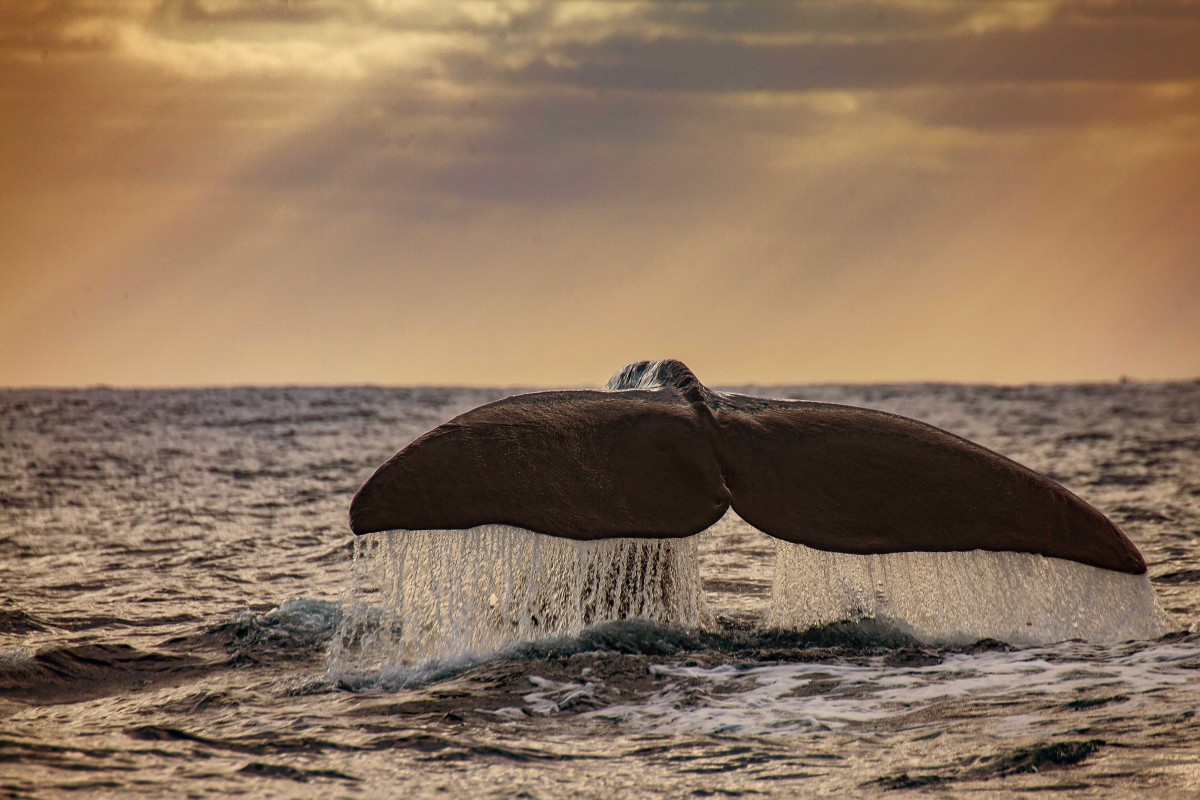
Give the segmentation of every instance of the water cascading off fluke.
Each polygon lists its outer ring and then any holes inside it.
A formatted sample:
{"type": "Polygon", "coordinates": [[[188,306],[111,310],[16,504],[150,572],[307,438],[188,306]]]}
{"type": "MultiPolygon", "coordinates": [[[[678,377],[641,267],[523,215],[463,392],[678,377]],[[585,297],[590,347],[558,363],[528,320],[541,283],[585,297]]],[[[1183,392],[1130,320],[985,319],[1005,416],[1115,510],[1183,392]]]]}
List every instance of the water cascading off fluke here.
{"type": "Polygon", "coordinates": [[[491,653],[516,642],[576,634],[600,622],[637,618],[673,626],[696,627],[704,623],[706,615],[699,579],[697,538],[654,540],[627,538],[583,542],[557,538],[507,526],[493,525],[462,531],[412,531],[377,533],[354,541],[352,584],[345,597],[343,622],[332,649],[334,671],[370,672],[491,653]]]}

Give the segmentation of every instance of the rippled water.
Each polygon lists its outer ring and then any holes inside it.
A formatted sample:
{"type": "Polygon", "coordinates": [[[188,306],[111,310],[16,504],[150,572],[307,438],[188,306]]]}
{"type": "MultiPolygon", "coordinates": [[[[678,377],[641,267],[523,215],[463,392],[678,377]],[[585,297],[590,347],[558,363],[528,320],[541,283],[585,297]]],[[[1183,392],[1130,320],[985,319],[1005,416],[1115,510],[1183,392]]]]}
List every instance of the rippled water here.
{"type": "Polygon", "coordinates": [[[590,627],[574,637],[509,644],[496,654],[351,674],[330,668],[328,649],[351,612],[351,538],[344,523],[348,498],[374,467],[415,436],[459,412],[512,390],[335,388],[126,391],[0,391],[0,793],[9,796],[177,796],[236,793],[258,796],[796,796],[961,791],[1000,797],[1023,791],[1078,796],[1182,796],[1200,791],[1200,635],[1191,632],[1200,614],[1200,382],[1185,383],[1014,387],[931,385],[791,387],[744,391],[870,406],[915,417],[979,441],[1057,479],[1119,522],[1146,556],[1161,606],[1173,615],[1175,632],[1157,641],[1099,645],[1077,642],[1022,648],[987,641],[948,648],[925,646],[872,622],[836,623],[809,631],[763,630],[773,578],[773,543],[744,525],[727,524],[700,539],[700,574],[711,622],[699,630],[635,621],[590,627]]]}

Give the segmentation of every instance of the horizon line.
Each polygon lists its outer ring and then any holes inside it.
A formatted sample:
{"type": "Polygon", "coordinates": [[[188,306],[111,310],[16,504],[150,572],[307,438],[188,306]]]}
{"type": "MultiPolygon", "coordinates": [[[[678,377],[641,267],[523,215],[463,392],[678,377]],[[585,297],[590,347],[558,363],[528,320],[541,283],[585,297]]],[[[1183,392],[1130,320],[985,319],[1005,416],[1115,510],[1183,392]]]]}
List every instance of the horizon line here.
{"type": "MultiPolygon", "coordinates": [[[[601,389],[604,384],[561,384],[515,383],[501,384],[451,382],[445,383],[417,382],[408,383],[296,381],[283,383],[238,383],[123,384],[103,382],[72,384],[0,384],[0,392],[19,391],[160,391],[256,389],[426,389],[540,391],[601,389]]],[[[1200,374],[1187,376],[1160,378],[1139,378],[1129,374],[1107,379],[1082,379],[1007,381],[972,381],[930,378],[895,380],[860,380],[840,381],[832,380],[786,381],[710,381],[714,388],[756,387],[760,388],[805,386],[824,387],[943,385],[1007,387],[1087,385],[1174,384],[1200,383],[1200,374]]]]}

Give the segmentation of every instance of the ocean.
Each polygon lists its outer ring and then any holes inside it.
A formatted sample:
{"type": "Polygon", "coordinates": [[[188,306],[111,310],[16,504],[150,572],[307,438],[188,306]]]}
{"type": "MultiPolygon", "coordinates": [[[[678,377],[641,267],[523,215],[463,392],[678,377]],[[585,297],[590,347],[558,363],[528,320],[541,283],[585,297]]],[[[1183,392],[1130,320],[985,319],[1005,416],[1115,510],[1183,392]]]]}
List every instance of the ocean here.
{"type": "MultiPolygon", "coordinates": [[[[514,610],[512,635],[481,637],[478,618],[504,606],[496,592],[471,594],[483,574],[500,583],[531,579],[530,553],[500,536],[467,541],[455,552],[378,533],[355,541],[345,521],[349,499],[374,468],[412,439],[454,415],[517,389],[333,387],[124,390],[0,390],[0,795],[7,797],[796,797],[971,793],[983,797],[1200,796],[1200,381],[1187,382],[1009,386],[939,384],[729,387],[738,392],[860,405],[913,417],[969,438],[1051,476],[1115,520],[1144,554],[1167,633],[1143,639],[1014,643],[990,639],[929,644],[870,614],[803,627],[781,623],[775,541],[730,517],[676,553],[586,551],[594,563],[695,572],[695,586],[653,601],[683,612],[612,622],[593,612],[542,636],[534,611],[514,610]],[[419,623],[395,613],[397,601],[431,569],[461,588],[419,623]]],[[[1120,630],[1120,610],[1096,608],[1095,630],[1120,630]]],[[[556,583],[554,598],[580,591],[579,576],[556,583]]],[[[992,605],[1026,600],[993,590],[992,605]]],[[[645,597],[622,612],[644,617],[645,597]]]]}

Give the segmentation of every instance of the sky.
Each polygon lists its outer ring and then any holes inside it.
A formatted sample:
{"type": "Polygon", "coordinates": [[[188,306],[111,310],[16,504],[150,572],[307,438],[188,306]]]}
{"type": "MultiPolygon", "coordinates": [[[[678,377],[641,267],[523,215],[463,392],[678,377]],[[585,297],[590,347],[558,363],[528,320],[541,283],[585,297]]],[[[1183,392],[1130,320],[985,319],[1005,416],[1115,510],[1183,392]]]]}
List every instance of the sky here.
{"type": "Polygon", "coordinates": [[[439,0],[0,0],[0,386],[307,384],[599,385],[629,360],[680,357],[708,384],[917,381],[1034,382],[1200,377],[1200,2],[904,1],[720,2],[446,2],[439,0]]]}

